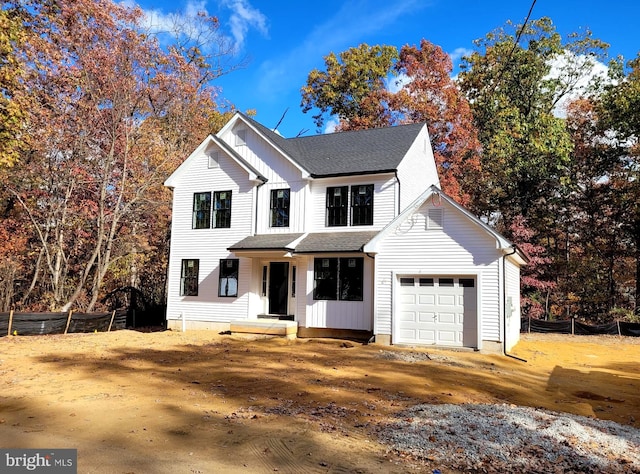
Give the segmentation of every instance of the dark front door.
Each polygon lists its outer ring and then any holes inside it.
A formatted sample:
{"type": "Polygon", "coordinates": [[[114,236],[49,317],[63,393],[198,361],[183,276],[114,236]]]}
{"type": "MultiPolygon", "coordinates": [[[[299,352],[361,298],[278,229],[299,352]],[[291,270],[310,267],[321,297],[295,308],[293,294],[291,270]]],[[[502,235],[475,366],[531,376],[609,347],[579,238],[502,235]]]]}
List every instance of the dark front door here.
{"type": "Polygon", "coordinates": [[[289,264],[286,262],[270,262],[269,289],[269,314],[287,315],[288,287],[288,282],[289,264]]]}

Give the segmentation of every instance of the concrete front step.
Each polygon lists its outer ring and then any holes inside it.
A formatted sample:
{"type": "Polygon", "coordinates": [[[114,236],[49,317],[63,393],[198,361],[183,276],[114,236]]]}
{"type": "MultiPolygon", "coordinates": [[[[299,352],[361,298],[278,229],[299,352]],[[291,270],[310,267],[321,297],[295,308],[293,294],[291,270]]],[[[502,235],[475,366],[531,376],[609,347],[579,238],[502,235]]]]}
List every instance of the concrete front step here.
{"type": "Polygon", "coordinates": [[[297,336],[297,331],[298,329],[297,322],[293,321],[274,319],[268,319],[265,318],[257,320],[252,320],[240,321],[231,323],[230,328],[230,332],[256,334],[283,336],[289,339],[295,339],[297,336]]]}

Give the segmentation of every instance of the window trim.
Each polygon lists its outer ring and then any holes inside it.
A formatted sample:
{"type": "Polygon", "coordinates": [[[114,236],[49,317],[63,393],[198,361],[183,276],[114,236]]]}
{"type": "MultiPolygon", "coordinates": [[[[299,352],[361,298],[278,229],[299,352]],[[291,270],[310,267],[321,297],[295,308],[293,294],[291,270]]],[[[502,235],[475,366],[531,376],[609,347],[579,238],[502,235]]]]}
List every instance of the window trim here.
{"type": "Polygon", "coordinates": [[[279,188],[277,189],[272,189],[270,195],[270,227],[289,227],[290,223],[290,204],[291,192],[290,188],[279,188]],[[278,192],[283,192],[283,198],[278,197],[278,192]],[[282,210],[282,214],[278,212],[282,210]],[[286,191],[286,197],[284,194],[286,191]]]}
{"type": "Polygon", "coordinates": [[[361,184],[359,185],[352,185],[350,194],[351,202],[350,206],[351,212],[351,225],[356,226],[373,225],[374,217],[374,201],[375,189],[373,184],[361,184]],[[365,195],[365,200],[369,197],[369,202],[364,204],[360,204],[358,196],[363,194],[365,195]],[[364,188],[365,193],[360,192],[364,188]]]}
{"type": "Polygon", "coordinates": [[[192,211],[192,229],[207,229],[211,227],[211,192],[193,192],[192,211]],[[197,196],[208,196],[208,201],[204,200],[208,203],[208,209],[196,209],[198,204],[202,204],[198,200],[197,196]],[[198,213],[202,213],[202,216],[198,216],[197,212],[198,213]]]}
{"type": "Polygon", "coordinates": [[[231,189],[226,191],[214,191],[213,196],[212,216],[211,223],[214,228],[231,228],[232,200],[232,193],[231,189]],[[223,219],[218,217],[222,213],[227,214],[224,218],[224,223],[227,225],[219,225],[219,220],[223,219]],[[224,208],[218,208],[218,202],[228,203],[228,207],[224,208]],[[223,201],[219,201],[219,197],[223,194],[228,194],[228,198],[223,201]]]}
{"type": "Polygon", "coordinates": [[[313,301],[364,301],[364,257],[316,257],[314,260],[314,274],[313,301]],[[355,278],[348,279],[354,276],[354,272],[358,272],[355,278]],[[348,270],[353,267],[355,270],[348,270]]]}
{"type": "Polygon", "coordinates": [[[239,259],[220,259],[219,267],[218,290],[218,297],[238,297],[239,275],[239,259]],[[230,292],[229,285],[230,282],[234,281],[233,276],[235,276],[235,291],[230,292]],[[223,286],[224,284],[225,291],[223,292],[223,286]],[[226,282],[222,282],[226,279],[226,282]]]}
{"type": "Polygon", "coordinates": [[[179,294],[181,296],[198,296],[199,284],[199,259],[181,259],[181,272],[179,294]],[[186,274],[189,268],[193,269],[190,274],[186,274]],[[189,262],[193,262],[190,268],[189,262]],[[190,285],[186,285],[188,281],[190,285]]]}
{"type": "Polygon", "coordinates": [[[326,188],[326,226],[331,227],[348,226],[349,200],[349,186],[333,186],[326,188]],[[336,191],[339,191],[340,198],[338,204],[336,204],[336,191]]]}

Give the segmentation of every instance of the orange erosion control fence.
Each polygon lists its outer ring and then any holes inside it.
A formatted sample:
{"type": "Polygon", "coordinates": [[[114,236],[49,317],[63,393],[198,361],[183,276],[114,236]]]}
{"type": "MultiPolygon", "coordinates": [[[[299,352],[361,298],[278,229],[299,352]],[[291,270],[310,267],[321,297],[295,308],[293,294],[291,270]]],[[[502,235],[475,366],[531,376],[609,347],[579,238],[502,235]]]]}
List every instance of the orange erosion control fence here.
{"type": "Polygon", "coordinates": [[[16,312],[0,313],[0,336],[11,335],[34,335],[101,332],[111,331],[126,328],[127,309],[108,312],[98,312],[88,313],[71,311],[67,312],[52,312],[36,313],[16,312]]]}
{"type": "Polygon", "coordinates": [[[521,318],[521,332],[532,333],[556,333],[578,335],[596,335],[600,334],[626,336],[631,336],[640,337],[640,324],[616,321],[607,324],[597,325],[589,325],[575,320],[575,319],[556,321],[546,321],[533,318],[521,318]]]}

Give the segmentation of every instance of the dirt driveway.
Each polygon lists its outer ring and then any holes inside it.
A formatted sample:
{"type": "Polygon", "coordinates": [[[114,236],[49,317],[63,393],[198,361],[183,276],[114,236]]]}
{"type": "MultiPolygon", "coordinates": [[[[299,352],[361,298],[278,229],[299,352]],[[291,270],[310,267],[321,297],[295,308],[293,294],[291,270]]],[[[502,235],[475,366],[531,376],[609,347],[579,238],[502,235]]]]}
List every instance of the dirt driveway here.
{"type": "Polygon", "coordinates": [[[388,347],[333,340],[254,339],[203,331],[146,333],[119,331],[108,333],[0,338],[0,448],[77,448],[79,473],[173,473],[278,472],[385,473],[430,472],[438,466],[420,465],[388,450],[376,437],[376,429],[396,413],[417,403],[508,403],[573,413],[640,427],[640,337],[526,335],[511,353],[527,362],[508,357],[465,352],[388,347]]]}

